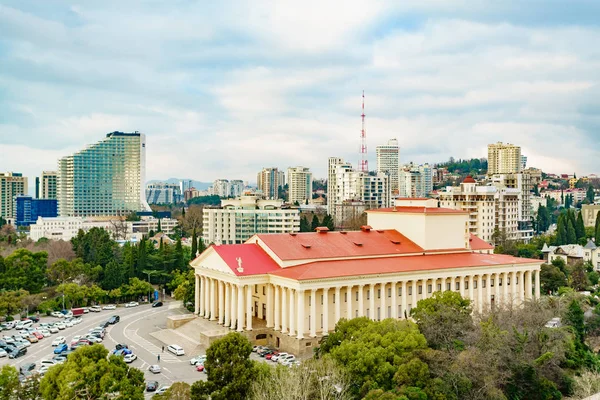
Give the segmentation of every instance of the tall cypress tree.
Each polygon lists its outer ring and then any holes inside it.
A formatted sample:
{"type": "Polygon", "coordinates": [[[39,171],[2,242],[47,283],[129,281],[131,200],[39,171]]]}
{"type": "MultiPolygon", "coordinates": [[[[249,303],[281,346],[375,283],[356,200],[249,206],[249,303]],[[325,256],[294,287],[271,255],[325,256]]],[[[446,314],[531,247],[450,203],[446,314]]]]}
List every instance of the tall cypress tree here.
{"type": "Polygon", "coordinates": [[[317,215],[315,214],[312,219],[311,226],[311,231],[313,232],[315,231],[318,226],[319,228],[320,223],[317,215]]]}
{"type": "Polygon", "coordinates": [[[577,240],[576,231],[574,226],[570,219],[569,220],[567,224],[567,229],[566,244],[576,244],[577,240]]]}
{"type": "Polygon", "coordinates": [[[162,232],[161,222],[160,218],[158,221],[157,232],[162,232]]]}
{"type": "Polygon", "coordinates": [[[197,240],[196,231],[194,227],[192,238],[191,249],[191,256],[193,260],[196,256],[197,252],[197,240]]]}
{"type": "Polygon", "coordinates": [[[138,247],[138,256],[136,274],[138,277],[141,275],[141,271],[145,270],[147,267],[147,256],[146,247],[147,247],[145,238],[142,238],[138,247]]]}
{"type": "Polygon", "coordinates": [[[303,215],[300,219],[300,232],[308,232],[310,231],[310,227],[306,218],[307,217],[303,215]]]}
{"type": "Polygon", "coordinates": [[[557,233],[556,240],[556,245],[559,246],[565,244],[566,238],[566,234],[565,221],[564,214],[561,213],[558,217],[556,235],[557,233]]]}
{"type": "Polygon", "coordinates": [[[184,256],[181,239],[179,238],[176,243],[175,248],[175,268],[181,270],[179,271],[184,271],[186,266],[184,256]]]}
{"type": "Polygon", "coordinates": [[[590,204],[592,204],[594,203],[595,195],[594,189],[592,185],[590,184],[588,187],[586,194],[586,198],[590,204]]]}
{"type": "Polygon", "coordinates": [[[596,245],[600,246],[600,210],[597,214],[597,215],[595,223],[595,239],[596,245]]]}
{"type": "Polygon", "coordinates": [[[581,210],[578,214],[575,227],[576,231],[577,239],[579,241],[585,238],[585,228],[582,216],[581,210]]]}
{"type": "Polygon", "coordinates": [[[198,253],[200,254],[206,250],[206,247],[201,236],[199,237],[198,238],[198,246],[197,244],[198,253]]]}

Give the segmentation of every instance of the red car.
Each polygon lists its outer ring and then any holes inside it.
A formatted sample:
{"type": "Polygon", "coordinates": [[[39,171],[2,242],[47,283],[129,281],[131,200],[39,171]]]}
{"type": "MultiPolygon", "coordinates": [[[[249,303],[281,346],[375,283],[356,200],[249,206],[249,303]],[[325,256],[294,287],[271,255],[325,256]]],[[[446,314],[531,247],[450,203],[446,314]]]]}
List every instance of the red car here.
{"type": "Polygon", "coordinates": [[[204,365],[200,363],[198,364],[196,364],[196,369],[198,372],[202,372],[204,369],[204,365]]]}
{"type": "Polygon", "coordinates": [[[265,358],[267,360],[271,360],[272,356],[277,355],[280,353],[276,351],[272,353],[266,355],[265,358]]]}
{"type": "Polygon", "coordinates": [[[90,340],[83,338],[78,340],[77,345],[83,345],[83,344],[87,345],[91,345],[93,344],[90,340]]]}
{"type": "Polygon", "coordinates": [[[45,337],[39,332],[35,331],[31,333],[39,340],[43,339],[45,337]]]}

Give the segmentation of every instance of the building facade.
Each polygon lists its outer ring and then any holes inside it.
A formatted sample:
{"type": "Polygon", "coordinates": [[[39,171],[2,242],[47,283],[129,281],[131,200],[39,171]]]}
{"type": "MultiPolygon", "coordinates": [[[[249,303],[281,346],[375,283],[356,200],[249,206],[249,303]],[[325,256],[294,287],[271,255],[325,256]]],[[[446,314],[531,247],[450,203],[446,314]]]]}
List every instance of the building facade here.
{"type": "Polygon", "coordinates": [[[0,217],[4,219],[10,223],[14,223],[15,215],[15,200],[16,196],[28,194],[28,179],[20,173],[6,172],[0,174],[0,217]]]}
{"type": "Polygon", "coordinates": [[[15,212],[14,210],[15,220],[14,224],[18,227],[27,227],[35,223],[39,217],[56,217],[58,212],[57,207],[57,199],[35,199],[27,195],[20,195],[15,197],[15,212]]]}
{"type": "Polygon", "coordinates": [[[488,144],[488,175],[501,174],[508,174],[519,173],[522,169],[521,147],[515,145],[498,142],[497,144],[488,144]]]}
{"type": "Polygon", "coordinates": [[[275,200],[279,198],[279,188],[284,185],[284,181],[278,168],[272,167],[268,168],[264,168],[257,176],[257,187],[259,191],[262,191],[264,198],[270,200],[275,200]]]}
{"type": "Polygon", "coordinates": [[[183,199],[183,197],[180,184],[174,184],[163,182],[157,182],[146,185],[146,200],[148,204],[175,204],[180,203],[183,199]]]}
{"type": "Polygon", "coordinates": [[[36,187],[35,187],[37,199],[57,199],[57,171],[43,171],[41,176],[36,178],[36,187]]]}
{"type": "Polygon", "coordinates": [[[492,184],[500,188],[516,189],[518,192],[518,228],[519,236],[518,240],[528,243],[533,237],[534,232],[532,224],[532,213],[531,192],[533,187],[530,174],[525,172],[520,173],[504,174],[495,174],[490,176],[492,184]]]}
{"type": "Polygon", "coordinates": [[[399,197],[406,198],[420,198],[429,197],[433,189],[433,170],[429,164],[417,165],[411,163],[402,167],[399,172],[399,197]]]}
{"type": "MultiPolygon", "coordinates": [[[[244,244],[211,246],[191,263],[195,271],[195,314],[210,321],[222,331],[237,330],[255,343],[267,344],[298,355],[311,354],[323,336],[327,335],[341,318],[367,317],[373,320],[409,318],[411,310],[419,300],[430,297],[436,291],[456,291],[473,302],[473,308],[480,311],[499,304],[519,304],[534,297],[540,298],[539,276],[541,261],[493,253],[493,247],[465,231],[468,216],[465,212],[435,207],[425,204],[367,211],[369,223],[359,231],[330,231],[321,227],[314,233],[255,235],[244,244]]],[[[211,332],[198,332],[201,340],[211,332]]]]}
{"type": "Polygon", "coordinates": [[[583,204],[581,211],[585,227],[594,227],[600,212],[600,204],[583,204]]]}
{"type": "Polygon", "coordinates": [[[309,168],[299,166],[297,167],[290,167],[287,171],[288,195],[288,203],[291,204],[304,204],[311,201],[312,199],[313,178],[309,168]]]}
{"type": "Polygon", "coordinates": [[[243,243],[256,233],[287,233],[300,232],[300,221],[299,210],[282,208],[283,202],[279,200],[264,200],[255,195],[245,195],[235,199],[221,200],[221,208],[214,208],[204,207],[203,212],[203,237],[204,243],[229,244],[243,243]]]}
{"type": "Polygon", "coordinates": [[[399,189],[398,186],[399,160],[399,148],[397,139],[390,139],[386,145],[380,145],[376,147],[377,173],[387,173],[390,177],[390,189],[392,194],[397,194],[399,189]]]}
{"type": "Polygon", "coordinates": [[[106,135],[106,138],[72,155],[60,159],[58,163],[57,195],[60,216],[79,216],[83,217],[104,216],[126,216],[133,212],[150,210],[146,200],[143,184],[145,180],[145,162],[146,150],[145,135],[138,132],[131,133],[113,132],[106,135]]]}

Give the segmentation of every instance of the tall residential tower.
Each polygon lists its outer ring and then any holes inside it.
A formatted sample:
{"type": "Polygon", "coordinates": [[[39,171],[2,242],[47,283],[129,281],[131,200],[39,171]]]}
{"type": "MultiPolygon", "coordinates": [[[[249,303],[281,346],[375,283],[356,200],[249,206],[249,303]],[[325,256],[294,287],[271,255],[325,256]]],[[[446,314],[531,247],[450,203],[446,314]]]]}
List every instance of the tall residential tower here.
{"type": "Polygon", "coordinates": [[[26,194],[28,193],[28,181],[27,177],[23,177],[21,173],[5,172],[7,173],[0,173],[0,217],[12,223],[15,217],[15,200],[16,196],[26,194]]]}
{"type": "Polygon", "coordinates": [[[137,211],[150,211],[145,196],[144,184],[145,180],[145,135],[136,131],[132,133],[114,132],[107,134],[105,139],[69,156],[60,159],[58,163],[57,196],[60,216],[124,216],[137,211]]]}
{"type": "Polygon", "coordinates": [[[43,171],[41,177],[36,177],[36,187],[35,187],[37,199],[57,199],[57,171],[43,171]]]}
{"type": "Polygon", "coordinates": [[[377,169],[377,173],[387,173],[390,177],[390,188],[392,193],[397,193],[398,189],[399,156],[399,148],[397,139],[389,139],[387,145],[380,145],[376,147],[377,169]]]}
{"type": "Polygon", "coordinates": [[[497,144],[488,144],[488,175],[517,173],[521,172],[522,163],[521,148],[515,145],[498,142],[497,144]]]}
{"type": "Polygon", "coordinates": [[[313,181],[312,174],[308,168],[299,166],[297,167],[292,167],[288,168],[287,178],[288,186],[288,203],[293,204],[297,202],[304,205],[306,201],[312,200],[312,185],[313,181]]]}

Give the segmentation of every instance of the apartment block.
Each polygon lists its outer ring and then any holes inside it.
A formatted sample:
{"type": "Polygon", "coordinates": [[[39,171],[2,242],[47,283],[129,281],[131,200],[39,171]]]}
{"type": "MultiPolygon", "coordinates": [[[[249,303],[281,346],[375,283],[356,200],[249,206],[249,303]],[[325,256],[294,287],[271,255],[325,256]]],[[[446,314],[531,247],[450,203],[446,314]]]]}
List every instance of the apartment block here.
{"type": "Polygon", "coordinates": [[[284,185],[284,179],[282,178],[283,172],[274,167],[264,168],[257,176],[257,186],[258,190],[262,191],[263,195],[265,199],[275,200],[279,198],[279,188],[284,185]]]}
{"type": "Polygon", "coordinates": [[[507,174],[495,174],[490,177],[492,184],[500,188],[516,189],[518,192],[518,223],[519,239],[527,243],[533,237],[532,214],[531,192],[532,188],[532,183],[531,174],[524,172],[519,173],[507,174]]]}
{"type": "Polygon", "coordinates": [[[428,164],[418,165],[411,163],[402,167],[399,172],[399,197],[406,198],[424,198],[429,196],[433,190],[433,168],[428,164]]]}
{"type": "Polygon", "coordinates": [[[283,209],[283,200],[265,200],[256,195],[243,195],[236,199],[221,200],[221,208],[214,208],[204,207],[203,212],[203,239],[206,244],[238,244],[243,243],[253,235],[259,233],[287,233],[300,232],[300,222],[299,209],[283,209]]]}
{"type": "Polygon", "coordinates": [[[288,203],[291,204],[304,204],[308,201],[312,201],[312,196],[313,178],[309,168],[300,166],[296,167],[290,167],[287,172],[288,192],[288,203]]]}
{"type": "Polygon", "coordinates": [[[113,132],[107,134],[104,139],[58,161],[57,193],[60,216],[79,216],[83,217],[102,216],[125,216],[133,212],[150,210],[147,203],[144,189],[146,148],[145,135],[138,132],[131,133],[113,132]]]}
{"type": "Polygon", "coordinates": [[[399,148],[397,139],[390,139],[386,145],[380,145],[376,147],[377,173],[387,173],[390,177],[390,189],[392,193],[397,193],[399,189],[398,186],[399,160],[399,148]]]}
{"type": "Polygon", "coordinates": [[[174,184],[163,182],[157,182],[146,185],[146,200],[148,204],[174,204],[178,203],[182,201],[183,197],[180,184],[174,184]]]}
{"type": "Polygon", "coordinates": [[[14,223],[15,215],[15,196],[28,194],[28,178],[21,175],[21,173],[6,172],[4,173],[0,173],[0,217],[6,220],[10,223],[14,223]]]}
{"type": "Polygon", "coordinates": [[[37,199],[57,199],[57,171],[43,171],[41,176],[36,178],[36,183],[35,187],[37,199]]]}
{"type": "Polygon", "coordinates": [[[515,145],[498,142],[497,144],[488,144],[488,175],[501,174],[506,174],[519,173],[522,169],[523,163],[520,147],[515,145]]]}

